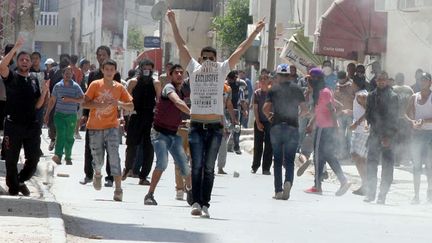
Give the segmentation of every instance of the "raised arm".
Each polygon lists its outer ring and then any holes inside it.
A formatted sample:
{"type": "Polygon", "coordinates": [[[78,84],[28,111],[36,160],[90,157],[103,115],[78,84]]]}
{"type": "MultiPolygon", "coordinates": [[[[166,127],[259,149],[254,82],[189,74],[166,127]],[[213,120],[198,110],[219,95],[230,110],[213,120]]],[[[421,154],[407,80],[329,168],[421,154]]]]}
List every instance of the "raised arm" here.
{"type": "Polygon", "coordinates": [[[252,44],[255,38],[261,31],[264,28],[265,24],[264,19],[259,21],[256,24],[255,30],[248,36],[246,40],[241,43],[228,59],[230,69],[234,69],[236,64],[237,64],[242,56],[248,49],[252,44]]]}
{"type": "Polygon", "coordinates": [[[0,75],[5,78],[9,76],[9,68],[8,66],[11,61],[13,58],[13,57],[22,46],[23,46],[24,40],[22,37],[19,37],[17,41],[14,46],[8,54],[1,60],[0,65],[0,75]]]}
{"type": "Polygon", "coordinates": [[[184,40],[180,34],[176,21],[175,14],[170,8],[167,12],[167,16],[172,28],[173,33],[176,44],[179,50],[180,59],[180,63],[183,67],[187,67],[187,66],[192,58],[191,56],[184,40]]]}

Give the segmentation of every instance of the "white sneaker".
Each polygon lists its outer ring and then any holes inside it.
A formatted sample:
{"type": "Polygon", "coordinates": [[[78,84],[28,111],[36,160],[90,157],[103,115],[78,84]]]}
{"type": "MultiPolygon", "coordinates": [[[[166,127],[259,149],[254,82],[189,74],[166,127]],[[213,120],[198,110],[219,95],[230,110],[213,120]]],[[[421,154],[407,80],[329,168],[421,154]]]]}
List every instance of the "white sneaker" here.
{"type": "Polygon", "coordinates": [[[197,216],[201,216],[202,212],[201,206],[196,202],[192,205],[191,215],[197,216]]]}
{"type": "Polygon", "coordinates": [[[176,200],[184,200],[184,191],[182,190],[177,190],[176,193],[176,198],[175,196],[176,200]]]}
{"type": "Polygon", "coordinates": [[[210,218],[210,213],[209,215],[208,207],[204,206],[202,208],[202,212],[201,217],[204,218],[210,218]]]}

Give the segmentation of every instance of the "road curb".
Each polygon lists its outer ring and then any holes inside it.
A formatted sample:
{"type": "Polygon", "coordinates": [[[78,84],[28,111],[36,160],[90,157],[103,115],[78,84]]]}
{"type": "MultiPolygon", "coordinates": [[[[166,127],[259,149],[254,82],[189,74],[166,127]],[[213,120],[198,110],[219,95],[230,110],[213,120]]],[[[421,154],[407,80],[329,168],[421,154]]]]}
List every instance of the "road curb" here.
{"type": "MultiPolygon", "coordinates": [[[[62,215],[63,217],[62,211],[61,204],[56,201],[55,197],[49,190],[49,185],[44,185],[43,181],[43,176],[38,178],[42,178],[42,180],[34,178],[30,180],[33,185],[38,189],[42,200],[46,203],[48,216],[48,222],[49,228],[51,235],[51,242],[56,243],[66,243],[66,233],[64,221],[62,215]]],[[[48,173],[47,176],[51,176],[52,173],[48,173]]],[[[39,174],[44,174],[44,172],[39,172],[39,174]]],[[[40,170],[39,166],[37,170],[40,170]]]]}

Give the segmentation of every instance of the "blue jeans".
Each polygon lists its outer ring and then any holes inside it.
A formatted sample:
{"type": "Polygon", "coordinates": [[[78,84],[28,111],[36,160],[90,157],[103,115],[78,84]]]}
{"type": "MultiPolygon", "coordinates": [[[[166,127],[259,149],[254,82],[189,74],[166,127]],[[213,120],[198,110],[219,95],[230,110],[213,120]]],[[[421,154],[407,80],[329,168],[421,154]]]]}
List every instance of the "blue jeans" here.
{"type": "Polygon", "coordinates": [[[190,169],[188,164],[188,160],[183,148],[183,143],[182,138],[178,135],[168,135],[157,131],[152,128],[151,134],[151,138],[157,160],[156,161],[156,165],[155,169],[163,171],[167,168],[168,162],[168,151],[169,151],[180,170],[182,176],[186,176],[190,175],[190,169]]]}
{"type": "Polygon", "coordinates": [[[90,147],[93,158],[93,167],[96,173],[100,173],[102,167],[104,163],[104,159],[105,151],[106,149],[108,156],[111,169],[111,176],[121,176],[121,169],[119,153],[119,132],[118,128],[107,128],[109,129],[97,130],[88,130],[90,142],[90,147]]]}
{"type": "Polygon", "coordinates": [[[274,159],[274,181],[275,193],[283,191],[282,186],[282,163],[285,163],[285,182],[289,181],[289,182],[293,183],[294,173],[294,161],[299,139],[299,131],[297,127],[290,126],[284,123],[280,123],[282,124],[273,125],[270,131],[270,137],[273,151],[274,159]]]}
{"type": "Polygon", "coordinates": [[[223,128],[207,128],[191,125],[189,132],[189,140],[191,157],[192,173],[192,187],[193,201],[200,204],[200,205],[210,207],[209,203],[211,199],[211,195],[214,179],[214,171],[215,163],[223,134],[223,128]]]}

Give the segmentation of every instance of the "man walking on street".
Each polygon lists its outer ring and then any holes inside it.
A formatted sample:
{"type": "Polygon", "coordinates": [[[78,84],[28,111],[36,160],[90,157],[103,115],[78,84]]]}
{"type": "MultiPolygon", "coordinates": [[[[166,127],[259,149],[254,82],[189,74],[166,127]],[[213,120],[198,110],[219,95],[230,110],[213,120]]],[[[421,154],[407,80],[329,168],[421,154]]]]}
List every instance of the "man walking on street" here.
{"type": "Polygon", "coordinates": [[[367,96],[368,95],[366,83],[365,79],[355,79],[353,82],[353,88],[355,91],[355,96],[353,102],[353,106],[352,110],[353,116],[353,122],[350,127],[352,131],[351,144],[350,151],[351,157],[355,164],[361,179],[361,186],[356,190],[352,194],[364,196],[366,189],[366,182],[367,178],[366,173],[367,143],[369,132],[365,119],[365,112],[367,96]]]}
{"type": "Polygon", "coordinates": [[[290,191],[293,184],[294,172],[294,160],[298,145],[299,135],[298,125],[299,111],[300,106],[300,116],[306,115],[307,111],[304,95],[300,87],[292,81],[290,81],[289,68],[288,64],[280,64],[277,68],[277,84],[272,86],[267,96],[263,109],[264,114],[271,123],[270,138],[274,156],[274,179],[275,195],[273,198],[279,200],[288,200],[290,196],[290,191]],[[285,164],[285,178],[282,188],[282,164],[285,164]]]}
{"type": "Polygon", "coordinates": [[[123,193],[121,186],[121,169],[119,153],[119,135],[118,107],[132,112],[134,106],[132,102],[132,98],[124,87],[119,83],[114,81],[114,77],[117,72],[117,63],[109,58],[102,64],[101,69],[103,73],[103,79],[96,80],[90,84],[85,95],[85,99],[83,106],[90,110],[89,118],[87,122],[87,126],[89,137],[90,146],[93,158],[94,175],[93,178],[93,185],[96,190],[101,190],[101,171],[104,161],[105,150],[107,151],[111,168],[111,172],[115,182],[114,201],[122,201],[123,193]]]}
{"type": "Polygon", "coordinates": [[[208,218],[210,217],[208,209],[210,205],[211,194],[213,187],[215,162],[220,144],[223,130],[222,120],[223,118],[223,89],[225,78],[230,70],[234,68],[240,58],[252,44],[253,40],[264,27],[265,23],[263,21],[259,21],[251,35],[242,43],[226,61],[222,62],[217,62],[215,49],[210,47],[203,48],[200,55],[201,63],[192,58],[180,33],[176,23],[175,14],[172,10],[168,10],[167,15],[170,22],[176,43],[180,53],[180,59],[182,63],[187,64],[187,69],[190,75],[191,97],[191,126],[189,134],[189,140],[191,153],[192,169],[192,186],[193,202],[191,214],[208,218]]]}
{"type": "Polygon", "coordinates": [[[25,196],[29,196],[30,192],[25,183],[35,173],[40,156],[41,130],[37,116],[37,110],[43,105],[48,88],[47,86],[40,87],[37,79],[29,75],[29,71],[31,66],[31,59],[29,53],[22,51],[17,55],[17,67],[16,71],[10,70],[8,66],[13,57],[23,45],[24,39],[20,36],[12,50],[0,61],[0,75],[5,85],[7,98],[5,106],[5,111],[6,117],[4,127],[4,146],[6,161],[6,183],[8,187],[8,191],[10,195],[16,195],[20,192],[25,196]],[[23,169],[18,174],[17,165],[22,146],[24,148],[25,156],[25,161],[23,169]]]}
{"type": "Polygon", "coordinates": [[[423,73],[420,82],[421,91],[414,94],[409,101],[407,113],[410,123],[414,129],[413,136],[413,142],[411,148],[413,160],[414,196],[412,204],[420,204],[420,191],[421,177],[424,164],[425,166],[428,185],[427,192],[427,199],[428,203],[432,203],[432,161],[430,152],[432,148],[432,107],[431,74],[427,73],[423,73]]]}
{"type": "Polygon", "coordinates": [[[72,79],[73,73],[72,68],[69,66],[63,70],[63,80],[62,80],[54,86],[48,105],[47,111],[44,119],[45,123],[48,123],[49,115],[55,106],[54,121],[56,128],[56,138],[55,151],[52,160],[57,164],[61,164],[61,160],[64,152],[65,156],[66,165],[72,165],[72,160],[71,155],[74,142],[74,135],[77,118],[78,105],[83,102],[84,95],[79,85],[72,79]]]}
{"type": "Polygon", "coordinates": [[[377,188],[377,169],[381,157],[382,168],[380,190],[377,201],[378,204],[385,204],[386,196],[393,180],[394,160],[394,153],[393,149],[398,128],[397,122],[399,115],[399,102],[397,94],[390,87],[387,73],[382,71],[377,76],[376,83],[377,87],[369,95],[367,99],[366,110],[365,114],[367,121],[370,125],[370,133],[368,141],[367,172],[367,193],[364,202],[371,202],[375,200],[377,188]]]}
{"type": "Polygon", "coordinates": [[[190,114],[190,110],[184,101],[180,91],[183,80],[184,69],[179,65],[173,65],[170,70],[171,82],[164,87],[159,101],[156,107],[152,132],[152,142],[157,158],[156,163],[156,167],[153,171],[151,182],[148,193],[144,199],[144,205],[158,205],[154,197],[154,192],[163,172],[167,168],[168,162],[168,152],[169,152],[180,169],[181,175],[182,177],[186,178],[186,189],[187,191],[191,189],[190,167],[189,168],[188,159],[183,148],[182,137],[176,134],[182,121],[182,113],[190,114]]]}
{"type": "Polygon", "coordinates": [[[254,92],[253,101],[254,104],[253,107],[255,119],[254,128],[254,150],[252,168],[251,172],[255,174],[258,169],[261,165],[261,158],[262,160],[262,174],[266,175],[270,175],[270,169],[272,162],[273,158],[273,154],[271,145],[270,134],[271,124],[263,112],[264,103],[265,103],[269,89],[270,83],[268,74],[264,74],[259,77],[259,88],[254,92]],[[263,146],[264,148],[264,154],[263,151],[263,146]]]}
{"type": "MultiPolygon", "coordinates": [[[[93,71],[89,73],[87,87],[89,87],[94,80],[98,80],[103,78],[102,63],[110,58],[111,51],[110,51],[109,47],[105,46],[99,46],[96,51],[96,57],[99,64],[99,69],[93,71]]],[[[84,185],[92,181],[94,172],[92,162],[93,164],[93,159],[92,154],[90,148],[90,144],[88,131],[86,131],[85,138],[84,166],[85,177],[79,183],[84,185]]],[[[105,179],[105,187],[112,187],[113,183],[113,178],[111,174],[111,170],[109,160],[109,155],[107,156],[106,171],[107,175],[105,179]]],[[[83,115],[81,118],[81,123],[84,124],[86,123],[89,116],[89,109],[83,109],[83,115]]],[[[114,81],[121,83],[121,75],[117,72],[114,76],[114,81]]]]}
{"type": "Polygon", "coordinates": [[[125,181],[137,158],[137,150],[142,153],[142,163],[139,175],[139,185],[148,185],[150,184],[147,179],[152,167],[154,156],[154,149],[151,142],[150,133],[153,121],[153,115],[156,102],[159,99],[161,91],[161,83],[153,78],[154,63],[147,59],[145,59],[140,62],[137,78],[129,80],[127,91],[132,95],[134,104],[134,111],[130,116],[128,124],[128,135],[126,139],[127,148],[126,149],[126,153],[125,168],[123,172],[122,179],[125,181]],[[140,145],[144,148],[142,150],[138,149],[140,145]]]}
{"type": "Polygon", "coordinates": [[[340,187],[335,194],[337,196],[341,196],[345,194],[349,188],[350,184],[344,174],[340,165],[340,164],[335,155],[335,147],[336,143],[335,136],[338,126],[336,115],[335,102],[332,91],[326,85],[324,81],[324,74],[322,70],[318,68],[314,68],[310,70],[310,82],[313,94],[314,114],[307,128],[307,132],[311,133],[313,128],[315,125],[314,148],[315,176],[315,181],[314,186],[304,192],[309,193],[322,194],[322,189],[323,169],[326,162],[327,162],[335,173],[340,183],[340,187]]]}

